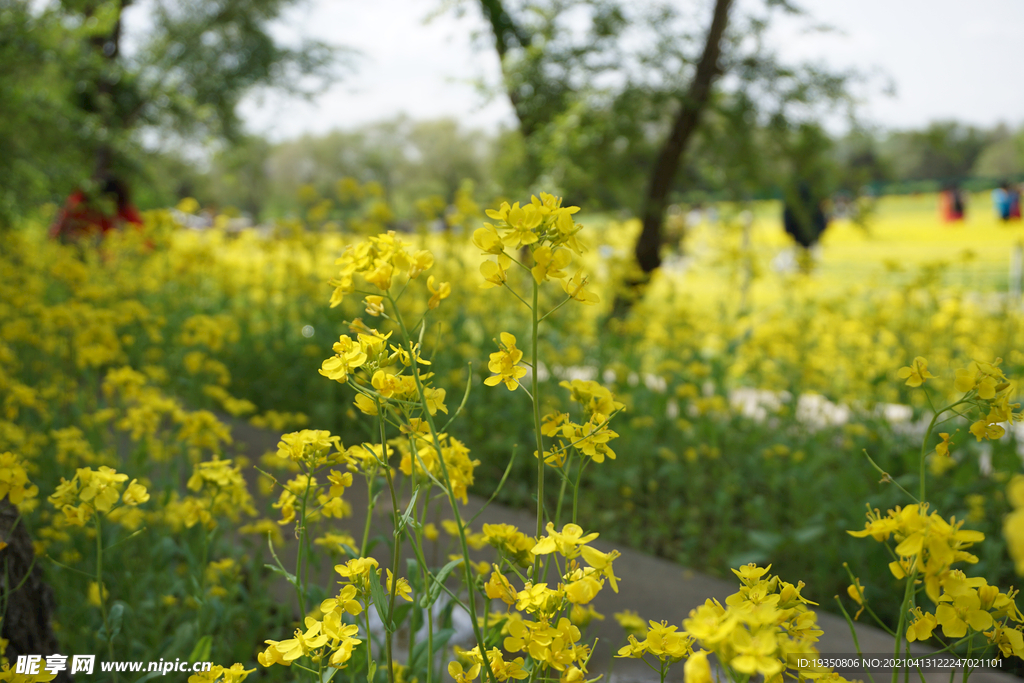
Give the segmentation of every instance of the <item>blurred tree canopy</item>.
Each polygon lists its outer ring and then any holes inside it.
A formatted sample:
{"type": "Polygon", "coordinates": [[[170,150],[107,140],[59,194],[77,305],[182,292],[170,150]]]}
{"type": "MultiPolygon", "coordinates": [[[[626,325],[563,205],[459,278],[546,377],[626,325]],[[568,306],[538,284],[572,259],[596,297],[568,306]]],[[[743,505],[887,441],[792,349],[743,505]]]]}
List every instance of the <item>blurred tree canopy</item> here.
{"type": "Polygon", "coordinates": [[[489,168],[494,140],[479,131],[463,129],[454,119],[415,121],[402,116],[346,131],[334,131],[321,135],[310,135],[272,145],[259,138],[248,137],[216,153],[202,183],[196,183],[192,194],[203,203],[235,207],[255,218],[293,214],[302,209],[301,193],[337,201],[337,183],[343,178],[378,183],[392,207],[402,219],[414,217],[417,201],[431,198],[443,208],[451,204],[466,180],[473,182],[477,190],[491,196],[496,193],[489,168]]]}
{"type": "Polygon", "coordinates": [[[979,154],[971,171],[972,175],[993,178],[1021,175],[1024,171],[1024,126],[1015,132],[1005,125],[1001,124],[994,129],[989,135],[989,142],[979,154]]]}
{"type": "Polygon", "coordinates": [[[982,130],[953,121],[933,122],[924,129],[893,133],[885,143],[891,150],[896,175],[907,180],[919,180],[937,178],[948,179],[964,177],[970,174],[973,167],[989,141],[989,136],[982,130]]]}
{"type": "Polygon", "coordinates": [[[318,196],[318,215],[340,210],[337,182],[344,177],[378,184],[401,223],[450,210],[470,182],[482,201],[548,189],[590,209],[621,210],[644,218],[646,232],[636,251],[643,268],[655,267],[662,240],[661,221],[667,203],[790,196],[801,182],[818,195],[844,190],[927,190],[972,176],[1019,179],[1024,171],[1024,128],[1001,126],[986,130],[948,120],[914,130],[888,131],[857,128],[841,137],[828,133],[823,122],[849,112],[848,83],[854,75],[783,63],[766,43],[767,28],[784,15],[806,22],[790,4],[776,0],[675,2],[607,0],[453,0],[444,6],[483,15],[486,32],[477,37],[502,57],[503,79],[493,94],[510,98],[519,125],[492,135],[464,129],[453,119],[419,122],[404,118],[277,143],[244,132],[237,105],[251,91],[271,86],[309,97],[335,76],[340,50],[316,42],[282,41],[273,26],[297,0],[0,0],[0,225],[112,170],[131,181],[140,206],[166,205],[187,194],[218,208],[234,207],[256,218],[306,213],[312,207],[299,196],[318,196]]]}
{"type": "MultiPolygon", "coordinates": [[[[529,189],[522,136],[517,129],[490,133],[467,129],[453,118],[423,121],[401,117],[361,126],[272,144],[257,136],[242,136],[220,147],[204,170],[170,155],[150,155],[145,162],[160,193],[150,198],[150,205],[166,205],[179,196],[195,196],[202,204],[223,209],[233,207],[256,219],[300,215],[307,209],[299,194],[314,189],[318,197],[336,200],[336,183],[343,177],[380,184],[399,224],[417,220],[421,201],[451,207],[465,179],[473,182],[476,200],[488,203],[505,198],[521,197],[529,189]]],[[[834,135],[812,117],[756,123],[742,98],[717,98],[707,110],[674,184],[672,200],[691,205],[722,200],[786,198],[803,183],[815,197],[824,198],[840,190],[850,199],[863,191],[933,191],[946,182],[973,180],[988,188],[1007,178],[1024,179],[1024,145],[1024,127],[999,126],[984,132],[984,149],[970,170],[955,178],[927,174],[924,181],[906,176],[908,165],[899,163],[896,155],[906,153],[906,146],[892,143],[911,139],[923,148],[912,153],[929,155],[930,136],[858,127],[842,135],[834,135]]],[[[572,201],[591,209],[638,211],[646,166],[655,153],[648,145],[646,159],[633,149],[639,159],[625,169],[607,168],[599,152],[580,144],[564,160],[561,190],[572,201]]],[[[554,146],[545,153],[558,157],[554,146]]]]}
{"type": "Polygon", "coordinates": [[[0,0],[0,56],[6,72],[0,83],[0,182],[0,221],[22,208],[64,193],[92,177],[94,181],[113,171],[130,179],[142,169],[147,150],[157,144],[179,147],[190,142],[237,138],[241,131],[237,108],[242,97],[256,87],[273,87],[309,97],[335,76],[336,49],[319,42],[305,40],[288,46],[273,36],[270,27],[295,0],[150,0],[136,4],[129,0],[62,0],[55,2],[0,0]]]}
{"type": "Polygon", "coordinates": [[[66,43],[60,39],[65,30],[55,26],[51,15],[33,12],[29,3],[12,0],[0,0],[0,63],[4,66],[0,81],[0,228],[4,227],[16,213],[50,197],[51,183],[67,186],[88,163],[88,155],[83,148],[71,143],[84,133],[74,101],[76,83],[65,74],[63,65],[71,59],[66,53],[66,43]]]}
{"type": "Polygon", "coordinates": [[[763,182],[769,170],[763,154],[774,139],[800,135],[806,124],[817,121],[837,105],[850,105],[846,87],[853,74],[832,72],[810,65],[785,65],[765,43],[765,33],[777,14],[800,15],[800,11],[785,0],[766,0],[759,6],[737,6],[730,0],[698,1],[681,10],[677,3],[594,0],[463,0],[457,8],[478,7],[490,29],[490,38],[502,63],[503,87],[519,121],[524,179],[529,189],[553,189],[574,201],[630,209],[642,217],[644,227],[635,249],[638,264],[645,274],[659,266],[665,208],[698,175],[717,168],[734,180],[719,186],[741,195],[763,182]]]}

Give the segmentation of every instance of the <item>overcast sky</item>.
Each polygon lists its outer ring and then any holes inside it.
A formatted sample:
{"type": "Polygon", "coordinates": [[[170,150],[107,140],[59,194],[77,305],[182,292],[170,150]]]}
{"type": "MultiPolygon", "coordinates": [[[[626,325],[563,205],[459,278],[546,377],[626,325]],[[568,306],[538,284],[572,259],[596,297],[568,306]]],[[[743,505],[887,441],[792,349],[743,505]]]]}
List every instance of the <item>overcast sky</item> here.
{"type": "MultiPolygon", "coordinates": [[[[884,79],[878,78],[863,94],[862,117],[868,122],[891,128],[917,127],[937,119],[954,119],[987,126],[1001,121],[1016,125],[1024,123],[1024,0],[797,0],[816,20],[837,27],[838,33],[805,33],[795,21],[776,24],[770,39],[786,58],[820,60],[836,68],[855,67],[863,71],[879,70],[895,83],[896,97],[883,95],[884,79]]],[[[242,112],[253,130],[276,140],[360,125],[404,113],[418,120],[453,115],[468,126],[492,130],[515,121],[506,98],[486,99],[472,84],[477,79],[496,86],[500,69],[493,49],[474,50],[470,35],[485,28],[473,2],[465,3],[470,10],[460,20],[450,11],[424,24],[425,19],[444,0],[311,0],[288,16],[290,26],[306,35],[360,51],[353,72],[312,103],[272,96],[246,102],[242,112]]],[[[692,0],[677,0],[689,7],[692,0]]]]}

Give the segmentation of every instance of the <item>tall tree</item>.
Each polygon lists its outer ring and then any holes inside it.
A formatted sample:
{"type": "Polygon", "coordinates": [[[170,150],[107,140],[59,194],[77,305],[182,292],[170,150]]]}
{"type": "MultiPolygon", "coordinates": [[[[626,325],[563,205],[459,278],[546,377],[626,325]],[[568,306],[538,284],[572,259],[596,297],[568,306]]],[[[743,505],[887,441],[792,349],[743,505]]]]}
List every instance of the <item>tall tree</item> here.
{"type": "Polygon", "coordinates": [[[613,3],[570,0],[519,3],[518,11],[513,12],[509,0],[479,0],[479,7],[488,24],[502,68],[504,90],[513,108],[525,146],[525,163],[527,175],[535,178],[545,171],[541,161],[544,143],[544,132],[572,107],[581,86],[590,82],[596,74],[614,70],[618,35],[625,27],[625,14],[613,3]],[[592,14],[589,28],[584,35],[573,37],[565,20],[575,6],[587,5],[592,14]]]}
{"type": "Polygon", "coordinates": [[[75,81],[69,78],[63,65],[73,61],[63,38],[77,29],[58,27],[49,15],[33,12],[30,3],[13,0],[0,0],[0,63],[4,66],[0,81],[0,230],[10,226],[12,219],[26,208],[48,197],[50,183],[64,185],[73,181],[88,162],[88,156],[83,149],[69,143],[79,136],[80,123],[75,103],[75,81]]]}
{"type": "MultiPolygon", "coordinates": [[[[665,210],[679,186],[680,170],[687,166],[687,156],[711,112],[751,149],[755,131],[772,123],[796,127],[807,116],[821,116],[818,103],[842,100],[848,75],[783,64],[768,47],[764,37],[775,13],[800,14],[787,0],[765,0],[759,8],[739,11],[732,0],[705,1],[685,12],[672,3],[650,2],[643,6],[616,0],[477,0],[502,65],[503,86],[517,116],[533,183],[557,187],[562,180],[584,176],[589,172],[567,157],[583,155],[591,175],[590,192],[599,197],[634,195],[626,204],[641,216],[644,226],[634,252],[644,280],[660,263],[665,210]]],[[[703,145],[705,150],[723,146],[720,141],[703,145]]]]}
{"type": "MultiPolygon", "coordinates": [[[[25,45],[36,47],[42,58],[36,65],[24,64],[13,87],[23,100],[41,88],[62,104],[61,115],[68,124],[48,131],[49,140],[39,142],[37,147],[55,146],[86,155],[87,163],[79,175],[99,178],[112,171],[137,170],[141,140],[160,140],[181,146],[184,142],[236,137],[242,131],[237,111],[241,98],[256,88],[269,87],[309,96],[319,91],[325,81],[334,78],[337,49],[320,42],[306,40],[288,46],[272,34],[271,26],[297,0],[154,0],[136,5],[130,0],[66,0],[38,3],[15,0],[0,0],[0,34],[16,36],[25,45]]],[[[31,153],[21,156],[29,167],[48,162],[43,154],[35,161],[31,153]]]]}
{"type": "Polygon", "coordinates": [[[635,248],[635,254],[638,265],[644,273],[649,273],[661,264],[660,251],[662,240],[662,228],[670,190],[685,151],[698,126],[711,96],[712,85],[722,71],[720,60],[723,40],[733,0],[716,0],[704,47],[689,87],[681,100],[669,134],[661,148],[650,176],[649,185],[641,215],[642,229],[635,248]]]}

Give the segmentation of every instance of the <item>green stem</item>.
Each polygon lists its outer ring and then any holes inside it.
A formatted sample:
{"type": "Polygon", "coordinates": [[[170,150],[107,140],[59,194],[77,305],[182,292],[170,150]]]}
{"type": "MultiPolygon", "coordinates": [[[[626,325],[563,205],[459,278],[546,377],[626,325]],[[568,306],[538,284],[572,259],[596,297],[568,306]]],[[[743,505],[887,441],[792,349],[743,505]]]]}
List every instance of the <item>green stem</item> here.
{"type": "MultiPolygon", "coordinates": [[[[427,664],[426,683],[432,683],[433,665],[433,619],[432,606],[425,608],[425,617],[427,629],[427,664]]],[[[416,539],[415,546],[422,547],[424,538],[423,527],[428,513],[429,502],[429,493],[423,496],[423,500],[416,515],[416,539]]],[[[422,579],[423,591],[427,590],[429,586],[430,575],[425,561],[419,562],[422,579]]],[[[413,633],[410,637],[408,661],[411,665],[413,659],[412,655],[414,642],[413,633]]],[[[414,490],[413,495],[417,495],[419,491],[418,487],[414,490]]]]}
{"type": "MultiPolygon", "coordinates": [[[[372,642],[369,617],[370,607],[369,588],[367,585],[367,595],[364,606],[364,611],[366,626],[366,647],[367,657],[368,683],[374,683],[369,674],[372,668],[374,662],[372,654],[372,642]]],[[[374,579],[371,577],[367,577],[367,581],[374,579]]]]}
{"type": "Polygon", "coordinates": [[[571,295],[564,300],[549,311],[540,318],[538,322],[542,321],[557,311],[567,303],[572,300],[571,295]]]}
{"type": "Polygon", "coordinates": [[[299,521],[299,545],[297,555],[295,576],[297,580],[296,585],[300,609],[300,613],[303,619],[307,613],[305,605],[305,578],[303,569],[304,567],[306,524],[306,511],[308,498],[311,486],[312,476],[311,471],[307,471],[307,485],[303,495],[301,507],[301,515],[299,521]]]}
{"type": "Polygon", "coordinates": [[[367,550],[369,538],[372,516],[375,506],[376,501],[373,492],[373,480],[375,476],[375,466],[374,469],[366,474],[368,494],[368,507],[361,545],[360,546],[360,557],[365,557],[367,550]]]}
{"type": "Polygon", "coordinates": [[[518,446],[514,445],[511,457],[507,466],[494,492],[488,500],[470,519],[468,523],[470,524],[474,523],[477,517],[485,511],[488,506],[492,503],[499,494],[503,487],[512,469],[515,459],[518,446]]]}
{"type": "MultiPolygon", "coordinates": [[[[104,630],[107,637],[108,653],[108,657],[110,661],[114,661],[113,637],[110,630],[108,619],[108,613],[106,605],[106,597],[104,589],[103,576],[103,559],[102,528],[100,515],[98,511],[95,512],[96,542],[97,557],[96,566],[96,579],[98,587],[98,593],[104,630]]],[[[113,677],[114,683],[119,679],[116,671],[113,671],[113,677]]]]}
{"type": "MultiPolygon", "coordinates": [[[[853,620],[850,616],[842,603],[840,597],[836,594],[835,599],[847,623],[850,630],[852,639],[854,643],[856,653],[860,656],[864,656],[860,646],[853,620]]],[[[874,683],[874,679],[873,674],[869,671],[867,671],[868,676],[872,683],[874,683]]]]}
{"type": "MultiPolygon", "coordinates": [[[[965,666],[963,670],[963,677],[962,679],[963,683],[967,683],[971,672],[971,668],[969,666],[965,666]]],[[[969,661],[972,656],[973,650],[973,638],[968,641],[968,648],[966,657],[969,661]]]]}
{"type": "MultiPolygon", "coordinates": [[[[397,590],[399,579],[398,574],[400,558],[400,513],[398,500],[390,467],[388,463],[388,451],[385,426],[383,418],[383,408],[378,400],[376,404],[379,417],[380,436],[382,448],[383,466],[392,501],[394,530],[393,543],[392,577],[387,618],[390,622],[394,615],[397,590]]],[[[385,628],[385,642],[388,671],[389,683],[395,683],[395,679],[393,663],[393,631],[385,628]]],[[[415,364],[414,358],[411,363],[415,364]]]]}
{"type": "MultiPolygon", "coordinates": [[[[477,618],[473,571],[464,523],[461,516],[441,446],[435,421],[427,403],[423,382],[413,355],[409,332],[399,311],[394,305],[394,300],[388,292],[388,297],[395,311],[395,319],[401,330],[405,350],[410,355],[412,375],[415,381],[422,411],[429,427],[433,444],[438,457],[438,463],[441,470],[450,507],[457,525],[463,558],[464,573],[469,599],[469,611],[475,638],[482,652],[486,652],[486,646],[477,618]]],[[[483,662],[486,675],[485,680],[497,681],[488,658],[484,655],[483,662]]]]}
{"type": "Polygon", "coordinates": [[[568,476],[563,471],[561,478],[562,479],[556,506],[555,515],[555,519],[554,519],[556,526],[561,526],[561,517],[562,507],[566,486],[567,486],[568,476]]]}
{"type": "Polygon", "coordinates": [[[966,402],[966,395],[965,397],[937,411],[935,411],[926,431],[922,443],[920,461],[920,493],[919,500],[923,503],[926,499],[926,469],[925,462],[928,451],[928,445],[931,434],[940,416],[950,410],[961,404],[966,402]]]}
{"type": "Polygon", "coordinates": [[[870,463],[883,477],[882,482],[887,483],[891,483],[916,503],[921,503],[922,501],[916,498],[895,480],[872,459],[865,449],[861,450],[870,463]]]}
{"type": "Polygon", "coordinates": [[[582,458],[581,461],[573,491],[573,507],[572,522],[576,525],[578,518],[578,510],[579,490],[584,468],[588,461],[586,458],[582,458]]]}
{"type": "MultiPolygon", "coordinates": [[[[533,279],[532,332],[532,363],[533,367],[531,375],[532,397],[537,447],[538,478],[537,487],[537,514],[536,537],[541,539],[544,529],[544,490],[545,468],[543,438],[541,427],[540,402],[538,368],[538,333],[540,320],[538,316],[539,284],[533,279]]],[[[540,555],[535,558],[534,572],[533,577],[535,582],[540,580],[540,555]]]]}
{"type": "MultiPolygon", "coordinates": [[[[907,582],[903,599],[900,608],[900,616],[896,633],[895,643],[894,658],[899,659],[902,644],[907,624],[907,609],[912,595],[914,583],[916,578],[917,571],[915,568],[906,579],[907,582]]],[[[897,683],[898,679],[899,670],[894,667],[892,678],[892,683],[897,683]]]]}
{"type": "Polygon", "coordinates": [[[929,424],[923,439],[922,443],[919,467],[920,467],[920,486],[919,501],[924,502],[926,498],[926,466],[927,446],[929,442],[931,433],[941,412],[936,412],[933,416],[929,424]]]}
{"type": "Polygon", "coordinates": [[[504,285],[517,299],[529,308],[530,304],[524,299],[510,286],[506,282],[504,285]]]}
{"type": "MultiPolygon", "coordinates": [[[[206,525],[202,523],[202,545],[201,564],[199,568],[199,575],[200,595],[198,596],[201,604],[204,602],[205,591],[206,587],[206,568],[209,562],[209,531],[206,525]]],[[[201,609],[197,611],[197,632],[200,632],[201,618],[201,609]]],[[[215,494],[211,500],[210,508],[213,509],[213,505],[217,499],[215,494]]]]}
{"type": "MultiPolygon", "coordinates": [[[[861,607],[874,619],[879,628],[880,628],[895,638],[893,630],[875,614],[862,594],[861,607]]],[[[857,580],[850,568],[848,563],[844,562],[843,566],[852,585],[856,585],[857,580]]],[[[894,560],[898,561],[899,558],[894,554],[889,546],[883,546],[889,551],[894,560]]],[[[846,612],[840,601],[840,608],[846,616],[846,612]]],[[[854,640],[856,645],[856,637],[854,634],[854,640]]],[[[836,596],[837,601],[839,601],[839,596],[836,596]]],[[[858,655],[862,653],[858,649],[858,655]]]]}

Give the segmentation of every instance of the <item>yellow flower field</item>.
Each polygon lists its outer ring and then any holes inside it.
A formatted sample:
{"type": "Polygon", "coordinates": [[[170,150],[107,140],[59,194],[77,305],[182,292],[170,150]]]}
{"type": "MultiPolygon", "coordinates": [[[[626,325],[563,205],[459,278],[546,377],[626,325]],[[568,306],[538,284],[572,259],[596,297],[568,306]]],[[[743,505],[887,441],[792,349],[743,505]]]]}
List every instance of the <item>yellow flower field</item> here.
{"type": "MultiPolygon", "coordinates": [[[[838,220],[812,258],[779,256],[789,248],[774,206],[718,207],[721,222],[695,225],[624,318],[608,315],[627,275],[637,225],[616,223],[544,195],[490,207],[467,234],[397,233],[368,215],[357,233],[308,231],[298,222],[241,231],[181,231],[168,211],[149,214],[145,231],[116,234],[100,244],[57,245],[29,224],[0,248],[0,498],[32,545],[38,567],[55,591],[54,631],[62,647],[111,660],[179,658],[219,664],[190,683],[246,678],[389,681],[594,681],[601,672],[587,669],[595,643],[586,634],[597,593],[643,577],[615,575],[616,557],[589,546],[599,533],[741,583],[725,604],[710,600],[679,625],[623,617],[622,657],[643,659],[663,681],[673,665],[694,680],[842,680],[836,672],[797,666],[793,655],[815,651],[817,609],[877,622],[902,645],[918,642],[967,656],[1024,657],[1024,622],[1011,587],[1024,558],[1017,394],[1023,369],[1021,303],[1007,297],[1011,253],[1024,237],[1024,225],[995,223],[984,196],[974,197],[966,224],[941,224],[932,197],[884,198],[867,228],[838,220]],[[460,511],[471,493],[536,511],[536,526],[486,525],[478,532],[460,511]],[[348,503],[354,486],[388,513],[394,533],[380,539],[347,532],[339,520],[368,515],[348,503]],[[280,434],[279,447],[256,460],[241,455],[229,425],[234,418],[280,434]],[[457,551],[448,559],[428,559],[438,507],[457,551]],[[470,615],[476,646],[448,648],[455,609],[470,615]],[[317,585],[315,568],[334,565],[334,582],[317,585]],[[486,563],[470,553],[490,545],[494,552],[486,563]]],[[[4,680],[52,680],[52,673],[19,673],[13,650],[4,659],[4,680]]]]}

